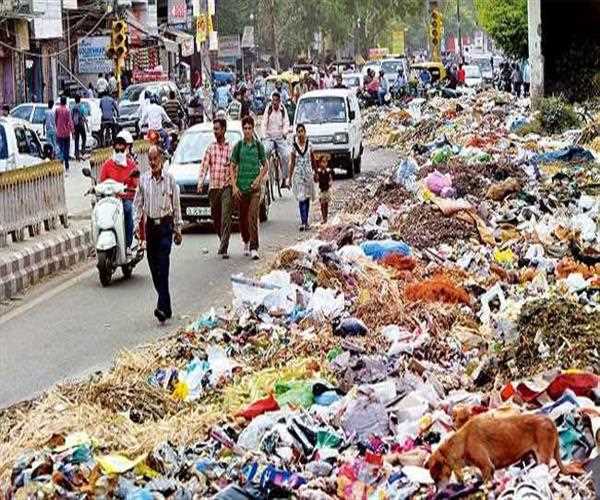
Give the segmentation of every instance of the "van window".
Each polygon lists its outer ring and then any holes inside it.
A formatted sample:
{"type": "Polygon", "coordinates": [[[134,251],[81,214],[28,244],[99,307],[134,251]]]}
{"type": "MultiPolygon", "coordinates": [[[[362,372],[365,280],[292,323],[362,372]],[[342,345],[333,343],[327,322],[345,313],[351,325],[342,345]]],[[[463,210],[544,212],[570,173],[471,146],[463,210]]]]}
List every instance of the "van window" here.
{"type": "Polygon", "coordinates": [[[5,129],[4,125],[0,124],[0,159],[7,159],[8,157],[8,149],[7,138],[5,129]]]}
{"type": "Polygon", "coordinates": [[[323,97],[305,98],[300,100],[297,111],[297,123],[312,124],[337,122],[344,123],[347,119],[347,109],[345,99],[342,97],[323,97]]]}

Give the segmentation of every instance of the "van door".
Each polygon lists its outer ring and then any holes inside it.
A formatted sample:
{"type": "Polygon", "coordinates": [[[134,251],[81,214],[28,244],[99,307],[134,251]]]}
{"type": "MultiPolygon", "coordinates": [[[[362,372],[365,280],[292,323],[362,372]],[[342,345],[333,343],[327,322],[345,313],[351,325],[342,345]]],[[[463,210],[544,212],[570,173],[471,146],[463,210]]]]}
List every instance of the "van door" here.
{"type": "Polygon", "coordinates": [[[358,157],[359,152],[356,146],[357,134],[356,119],[356,115],[352,121],[350,118],[350,112],[354,112],[356,114],[356,110],[355,110],[352,102],[352,98],[350,96],[346,98],[348,113],[348,126],[349,148],[351,153],[351,157],[353,160],[358,157]]]}
{"type": "Polygon", "coordinates": [[[361,110],[359,104],[358,99],[355,94],[351,99],[355,110],[356,118],[355,123],[356,121],[356,127],[358,150],[359,156],[362,152],[363,142],[363,127],[361,110]]]}

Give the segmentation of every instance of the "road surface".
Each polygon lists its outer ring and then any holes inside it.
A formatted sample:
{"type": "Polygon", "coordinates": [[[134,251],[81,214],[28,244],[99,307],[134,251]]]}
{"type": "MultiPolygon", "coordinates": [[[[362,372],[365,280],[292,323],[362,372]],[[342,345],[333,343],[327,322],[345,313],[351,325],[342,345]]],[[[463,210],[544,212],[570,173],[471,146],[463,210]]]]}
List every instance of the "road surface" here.
{"type": "MultiPolygon", "coordinates": [[[[117,270],[115,282],[108,288],[101,288],[93,261],[69,273],[50,280],[27,293],[17,306],[5,312],[0,317],[0,408],[34,396],[58,382],[80,377],[108,367],[118,350],[136,346],[170,333],[182,324],[186,324],[211,307],[231,303],[230,275],[242,272],[250,275],[283,247],[296,242],[299,238],[297,204],[287,190],[283,200],[276,201],[271,207],[270,220],[261,227],[261,246],[262,260],[256,263],[242,256],[242,246],[238,233],[233,233],[230,248],[231,259],[226,262],[216,257],[217,237],[206,230],[192,229],[185,233],[182,247],[174,247],[172,254],[171,289],[175,317],[163,326],[158,325],[153,315],[156,298],[146,261],[137,265],[132,280],[124,281],[117,270]]],[[[396,156],[391,151],[364,152],[363,171],[376,170],[394,163],[396,156]]],[[[343,189],[348,186],[345,180],[335,180],[333,189],[343,189]]],[[[313,213],[318,214],[318,207],[313,207],[313,213]]]]}

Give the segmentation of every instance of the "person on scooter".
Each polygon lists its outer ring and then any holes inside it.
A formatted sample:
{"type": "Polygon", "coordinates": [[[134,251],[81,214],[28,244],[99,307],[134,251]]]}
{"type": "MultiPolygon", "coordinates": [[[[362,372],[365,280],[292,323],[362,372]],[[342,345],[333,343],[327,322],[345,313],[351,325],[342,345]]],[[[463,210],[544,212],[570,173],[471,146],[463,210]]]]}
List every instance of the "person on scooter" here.
{"type": "Polygon", "coordinates": [[[179,130],[183,131],[184,127],[184,123],[185,111],[177,98],[174,90],[171,90],[169,94],[169,99],[164,103],[163,107],[168,117],[170,122],[178,126],[179,130]]]}
{"type": "Polygon", "coordinates": [[[138,183],[137,166],[135,162],[127,156],[127,139],[120,134],[115,139],[113,145],[114,150],[111,158],[105,161],[101,168],[99,182],[103,182],[108,179],[112,179],[125,185],[127,189],[121,196],[123,204],[124,214],[126,247],[128,252],[133,242],[134,225],[133,220],[133,202],[138,183]]]}
{"type": "Polygon", "coordinates": [[[168,116],[163,108],[159,103],[159,97],[154,94],[150,96],[150,103],[145,106],[140,121],[140,127],[147,123],[148,127],[148,131],[155,130],[160,136],[164,147],[163,149],[168,151],[170,148],[170,139],[169,135],[164,128],[164,123],[169,123],[170,121],[168,116]]]}
{"type": "Polygon", "coordinates": [[[289,120],[287,111],[281,101],[281,95],[277,92],[272,93],[272,102],[267,108],[263,117],[262,124],[262,136],[267,158],[269,158],[273,151],[277,151],[281,162],[281,167],[282,189],[287,187],[286,180],[288,177],[289,160],[288,149],[286,139],[289,127],[289,120]]]}

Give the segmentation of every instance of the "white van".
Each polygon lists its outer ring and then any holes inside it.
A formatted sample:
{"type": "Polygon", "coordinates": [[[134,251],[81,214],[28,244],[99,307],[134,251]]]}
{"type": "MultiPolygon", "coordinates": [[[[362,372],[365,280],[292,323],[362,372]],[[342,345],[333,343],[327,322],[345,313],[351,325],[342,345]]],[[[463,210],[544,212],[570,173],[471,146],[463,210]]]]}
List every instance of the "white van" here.
{"type": "Polygon", "coordinates": [[[315,152],[329,153],[331,157],[330,167],[344,169],[350,177],[360,172],[363,149],[363,142],[362,119],[357,97],[354,91],[345,89],[326,89],[306,93],[299,99],[294,120],[294,131],[298,123],[304,124],[312,147],[315,152]]]}

